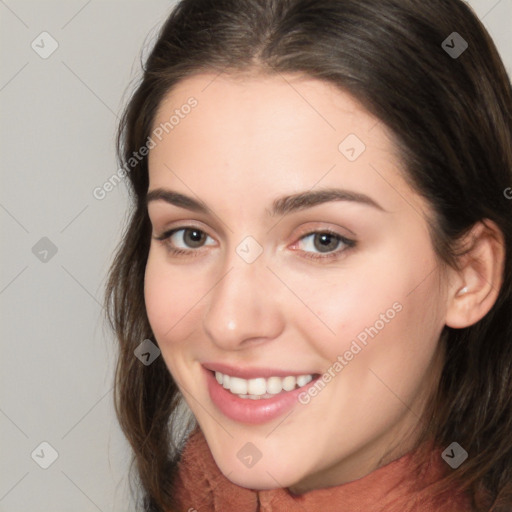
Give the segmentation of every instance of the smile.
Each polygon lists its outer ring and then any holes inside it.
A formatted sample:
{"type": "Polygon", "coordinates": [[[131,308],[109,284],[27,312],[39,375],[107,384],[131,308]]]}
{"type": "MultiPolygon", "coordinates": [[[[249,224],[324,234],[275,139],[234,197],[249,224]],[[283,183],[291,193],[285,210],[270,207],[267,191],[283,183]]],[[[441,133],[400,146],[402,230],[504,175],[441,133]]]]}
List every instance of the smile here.
{"type": "MultiPolygon", "coordinates": [[[[254,424],[266,423],[283,415],[295,406],[300,405],[298,398],[300,393],[304,392],[307,386],[314,385],[320,374],[283,375],[279,376],[273,375],[268,372],[259,372],[268,374],[264,377],[255,375],[255,371],[247,371],[249,379],[216,370],[209,369],[203,366],[203,370],[210,399],[219,412],[226,417],[239,423],[254,424]]],[[[244,373],[232,369],[232,373],[244,373]]]]}

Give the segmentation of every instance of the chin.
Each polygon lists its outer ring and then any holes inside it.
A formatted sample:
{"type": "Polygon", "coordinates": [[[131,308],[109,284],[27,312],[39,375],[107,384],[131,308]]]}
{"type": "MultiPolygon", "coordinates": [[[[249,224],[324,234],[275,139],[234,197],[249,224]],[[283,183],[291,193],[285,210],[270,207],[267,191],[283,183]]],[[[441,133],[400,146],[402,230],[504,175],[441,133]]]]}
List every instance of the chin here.
{"type": "Polygon", "coordinates": [[[285,488],[298,483],[299,478],[286,473],[282,474],[275,470],[275,467],[267,472],[267,466],[262,466],[258,468],[255,467],[233,472],[232,468],[226,472],[221,470],[226,478],[238,486],[254,490],[269,490],[279,488],[285,488]]]}
{"type": "Polygon", "coordinates": [[[246,475],[248,476],[230,474],[229,477],[225,475],[231,482],[241,487],[254,490],[269,490],[278,488],[287,487],[286,484],[280,485],[271,477],[268,474],[256,476],[257,475],[246,475]]]}

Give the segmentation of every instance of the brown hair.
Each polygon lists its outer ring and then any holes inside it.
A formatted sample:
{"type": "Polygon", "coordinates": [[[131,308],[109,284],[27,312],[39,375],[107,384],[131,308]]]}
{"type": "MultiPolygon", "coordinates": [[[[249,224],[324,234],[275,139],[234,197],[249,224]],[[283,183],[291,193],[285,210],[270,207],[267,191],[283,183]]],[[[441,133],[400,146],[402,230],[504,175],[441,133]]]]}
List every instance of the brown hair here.
{"type": "MultiPolygon", "coordinates": [[[[329,82],[350,93],[392,131],[411,184],[429,201],[437,215],[431,238],[441,260],[456,266],[456,241],[478,221],[491,219],[503,233],[506,252],[503,286],[491,311],[476,324],[464,329],[445,328],[441,340],[447,348],[443,372],[424,419],[426,426],[418,444],[430,436],[443,448],[456,441],[470,454],[468,460],[441,480],[436,491],[440,494],[454,482],[473,497],[474,510],[499,512],[512,511],[512,217],[511,213],[512,179],[512,96],[510,80],[491,38],[472,10],[462,0],[181,0],[172,11],[144,65],[143,76],[122,117],[118,135],[118,158],[123,168],[148,139],[159,103],[172,87],[185,78],[204,71],[260,74],[297,73],[329,82]],[[469,45],[459,57],[450,55],[441,45],[456,30],[469,45]]],[[[150,243],[151,228],[147,212],[148,158],[140,158],[128,174],[133,203],[130,219],[114,260],[106,290],[108,318],[120,345],[115,382],[115,405],[120,424],[133,449],[145,510],[159,511],[173,508],[172,487],[181,447],[175,439],[184,422],[179,419],[181,395],[162,358],[145,367],[134,355],[134,350],[145,338],[153,338],[144,303],[144,274],[150,243]]]]}

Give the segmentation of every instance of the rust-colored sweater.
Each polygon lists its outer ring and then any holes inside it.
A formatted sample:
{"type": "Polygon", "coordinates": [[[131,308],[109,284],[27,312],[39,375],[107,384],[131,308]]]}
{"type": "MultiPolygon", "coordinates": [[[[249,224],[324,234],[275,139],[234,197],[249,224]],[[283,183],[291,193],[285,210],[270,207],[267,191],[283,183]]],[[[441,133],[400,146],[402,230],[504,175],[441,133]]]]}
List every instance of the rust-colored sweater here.
{"type": "MultiPolygon", "coordinates": [[[[352,512],[471,512],[472,508],[468,497],[463,494],[452,493],[440,503],[433,503],[428,491],[413,491],[411,482],[394,486],[400,479],[409,474],[413,455],[407,454],[357,480],[334,487],[313,490],[301,495],[293,495],[287,489],[253,490],[241,487],[233,483],[222,474],[215,462],[202,431],[197,427],[189,437],[181,457],[176,482],[178,509],[174,512],[352,512]]],[[[441,458],[441,449],[431,450],[430,461],[423,467],[421,482],[424,485],[435,481],[448,470],[453,471],[441,458]]]]}

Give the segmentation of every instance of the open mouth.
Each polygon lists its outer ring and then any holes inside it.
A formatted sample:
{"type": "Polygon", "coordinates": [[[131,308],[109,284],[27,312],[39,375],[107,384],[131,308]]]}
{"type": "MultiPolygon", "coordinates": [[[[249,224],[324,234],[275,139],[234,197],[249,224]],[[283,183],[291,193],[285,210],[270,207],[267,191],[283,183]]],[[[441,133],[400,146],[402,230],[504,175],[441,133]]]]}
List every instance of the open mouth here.
{"type": "Polygon", "coordinates": [[[214,374],[217,381],[222,387],[240,398],[256,400],[273,398],[277,395],[298,389],[306,385],[319,376],[319,374],[307,374],[295,376],[293,375],[283,377],[273,376],[266,378],[260,377],[249,379],[245,379],[228,375],[215,370],[214,374]]]}
{"type": "Polygon", "coordinates": [[[203,363],[203,369],[210,398],[212,402],[223,415],[239,423],[254,424],[261,424],[276,419],[300,404],[299,397],[309,387],[314,385],[321,375],[317,373],[288,375],[283,370],[264,368],[244,368],[230,367],[221,363],[203,363]],[[250,377],[244,379],[240,375],[250,377]]]}

